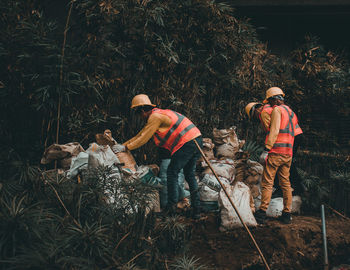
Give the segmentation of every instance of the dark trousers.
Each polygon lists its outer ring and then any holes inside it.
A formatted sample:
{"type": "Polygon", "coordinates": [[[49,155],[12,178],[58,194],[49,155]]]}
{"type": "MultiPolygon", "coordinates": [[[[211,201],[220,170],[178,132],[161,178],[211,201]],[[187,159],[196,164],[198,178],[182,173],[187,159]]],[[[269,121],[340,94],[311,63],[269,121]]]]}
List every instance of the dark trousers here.
{"type": "MultiPolygon", "coordinates": [[[[178,176],[181,169],[185,170],[184,171],[185,179],[188,183],[190,189],[191,199],[191,204],[193,208],[200,208],[200,199],[199,195],[197,182],[195,177],[196,167],[196,163],[200,156],[200,153],[193,139],[185,144],[171,156],[171,161],[168,167],[167,172],[167,178],[168,200],[168,207],[173,208],[178,201],[178,176]]],[[[195,139],[201,148],[203,144],[202,139],[200,135],[199,137],[195,138],[195,139]]]]}

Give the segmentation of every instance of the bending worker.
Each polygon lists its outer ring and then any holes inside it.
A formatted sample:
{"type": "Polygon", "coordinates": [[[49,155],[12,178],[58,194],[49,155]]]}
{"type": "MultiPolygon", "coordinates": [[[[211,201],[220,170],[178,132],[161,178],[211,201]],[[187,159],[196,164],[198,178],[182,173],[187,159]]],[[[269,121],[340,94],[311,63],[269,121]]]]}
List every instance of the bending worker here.
{"type": "Polygon", "coordinates": [[[271,105],[257,106],[251,103],[246,106],[246,111],[249,111],[249,115],[257,117],[264,123],[262,117],[271,110],[271,118],[269,128],[267,128],[267,135],[265,141],[265,147],[263,152],[260,157],[260,161],[265,163],[262,181],[261,184],[262,192],[260,209],[255,214],[256,221],[261,224],[265,222],[266,216],[266,211],[270,202],[274,180],[277,172],[279,183],[283,193],[283,201],[284,207],[280,220],[285,223],[290,223],[292,219],[291,217],[292,193],[291,185],[289,180],[291,163],[292,162],[294,138],[296,133],[300,133],[301,130],[299,126],[297,117],[293,111],[283,102],[284,98],[284,94],[281,89],[274,87],[267,90],[267,97],[264,102],[274,104],[274,99],[281,101],[272,107],[271,105]]]}
{"type": "Polygon", "coordinates": [[[171,153],[171,160],[167,170],[167,179],[168,201],[165,211],[168,215],[172,215],[176,213],[176,205],[178,201],[178,176],[181,169],[185,170],[184,171],[185,178],[189,185],[191,197],[191,203],[193,214],[193,218],[197,219],[200,218],[200,201],[197,182],[195,177],[196,163],[201,154],[195,145],[194,140],[202,147],[202,138],[200,130],[186,117],[174,111],[167,109],[165,110],[156,108],[151,102],[148,95],[140,94],[135,96],[132,100],[131,108],[135,110],[147,123],[141,131],[134,137],[123,144],[126,150],[133,150],[140,147],[150,140],[152,136],[156,145],[166,149],[171,153]]]}

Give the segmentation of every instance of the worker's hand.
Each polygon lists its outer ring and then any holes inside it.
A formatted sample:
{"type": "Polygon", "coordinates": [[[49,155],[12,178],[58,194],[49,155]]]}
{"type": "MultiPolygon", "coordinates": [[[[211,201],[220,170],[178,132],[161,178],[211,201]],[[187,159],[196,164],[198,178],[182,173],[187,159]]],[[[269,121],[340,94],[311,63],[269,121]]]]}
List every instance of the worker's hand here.
{"type": "Polygon", "coordinates": [[[265,148],[261,155],[260,154],[259,162],[260,164],[265,165],[268,157],[268,154],[269,150],[265,148]]]}
{"type": "Polygon", "coordinates": [[[114,153],[125,152],[127,151],[127,147],[121,144],[117,144],[112,146],[112,150],[114,153]]]}

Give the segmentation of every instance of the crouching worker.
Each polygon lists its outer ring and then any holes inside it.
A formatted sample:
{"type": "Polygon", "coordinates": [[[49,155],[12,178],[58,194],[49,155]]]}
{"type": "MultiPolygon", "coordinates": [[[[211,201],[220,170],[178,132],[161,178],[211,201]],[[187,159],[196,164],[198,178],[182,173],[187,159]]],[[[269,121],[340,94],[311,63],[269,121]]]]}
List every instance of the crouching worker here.
{"type": "Polygon", "coordinates": [[[170,163],[167,170],[167,180],[168,202],[164,211],[168,215],[174,215],[176,212],[176,207],[178,200],[178,177],[182,168],[190,189],[193,218],[200,219],[200,201],[197,182],[195,177],[196,163],[201,154],[195,145],[194,140],[202,147],[202,138],[201,133],[197,127],[186,117],[174,111],[166,109],[159,109],[152,103],[147,95],[141,94],[135,96],[132,100],[131,109],[134,109],[147,123],[141,131],[134,137],[123,144],[126,150],[133,150],[139,148],[150,140],[152,136],[156,145],[166,149],[170,152],[170,163]]]}

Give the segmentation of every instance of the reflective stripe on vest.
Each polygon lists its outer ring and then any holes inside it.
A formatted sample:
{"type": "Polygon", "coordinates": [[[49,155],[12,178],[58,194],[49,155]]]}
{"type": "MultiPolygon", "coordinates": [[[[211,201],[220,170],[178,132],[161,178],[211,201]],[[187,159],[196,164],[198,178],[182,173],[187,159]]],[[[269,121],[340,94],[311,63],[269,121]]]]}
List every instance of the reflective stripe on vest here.
{"type": "MultiPolygon", "coordinates": [[[[158,147],[163,147],[166,142],[169,138],[172,133],[177,129],[185,117],[182,115],[174,111],[171,111],[176,114],[178,118],[175,124],[169,129],[167,133],[162,139],[156,132],[155,135],[159,141],[158,147]]],[[[154,111],[157,111],[161,109],[159,109],[154,109],[154,111]]]]}
{"type": "Polygon", "coordinates": [[[286,111],[288,115],[289,119],[289,121],[286,128],[284,129],[280,129],[279,133],[288,133],[292,136],[294,137],[295,135],[295,128],[293,123],[293,119],[294,115],[295,115],[293,111],[292,110],[290,114],[286,106],[284,105],[279,106],[283,108],[286,110],[286,111]]]}
{"type": "Polygon", "coordinates": [[[157,146],[162,147],[169,150],[173,154],[184,144],[189,141],[201,135],[199,129],[186,117],[174,111],[170,110],[165,110],[154,108],[151,113],[155,112],[166,115],[170,118],[172,122],[170,127],[166,132],[162,133],[158,131],[154,134],[154,140],[157,146]]]}

